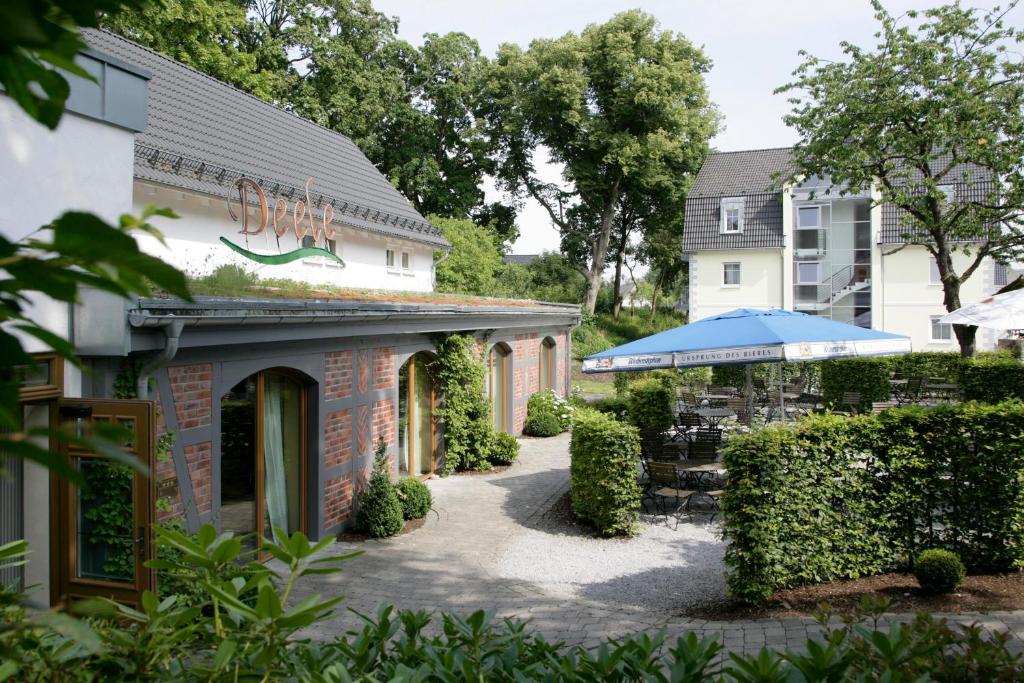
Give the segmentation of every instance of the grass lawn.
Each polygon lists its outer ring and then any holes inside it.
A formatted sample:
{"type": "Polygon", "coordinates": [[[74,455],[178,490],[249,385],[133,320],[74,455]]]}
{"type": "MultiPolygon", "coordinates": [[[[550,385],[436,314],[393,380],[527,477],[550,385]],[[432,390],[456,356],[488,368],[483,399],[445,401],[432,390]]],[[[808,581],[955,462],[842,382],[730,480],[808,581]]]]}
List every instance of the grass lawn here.
{"type": "Polygon", "coordinates": [[[578,385],[582,393],[587,394],[598,394],[610,396],[614,394],[614,386],[612,382],[604,381],[599,381],[591,379],[574,379],[573,386],[578,385]]]}

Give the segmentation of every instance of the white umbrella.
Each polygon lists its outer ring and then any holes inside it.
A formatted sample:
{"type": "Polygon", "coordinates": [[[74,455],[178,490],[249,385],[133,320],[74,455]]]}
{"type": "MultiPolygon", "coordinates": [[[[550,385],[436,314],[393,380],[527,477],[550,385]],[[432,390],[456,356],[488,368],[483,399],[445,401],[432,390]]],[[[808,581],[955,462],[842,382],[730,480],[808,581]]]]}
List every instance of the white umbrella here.
{"type": "Polygon", "coordinates": [[[1024,289],[991,296],[973,304],[968,305],[947,314],[940,319],[941,323],[970,325],[1005,330],[1015,330],[1024,329],[1024,289]]]}

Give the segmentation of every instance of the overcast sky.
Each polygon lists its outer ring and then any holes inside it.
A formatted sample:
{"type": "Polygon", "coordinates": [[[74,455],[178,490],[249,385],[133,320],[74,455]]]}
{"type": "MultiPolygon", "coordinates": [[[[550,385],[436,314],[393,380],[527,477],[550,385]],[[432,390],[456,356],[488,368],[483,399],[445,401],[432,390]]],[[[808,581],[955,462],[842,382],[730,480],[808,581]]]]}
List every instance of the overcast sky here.
{"type": "MultiPolygon", "coordinates": [[[[877,29],[869,0],[645,0],[641,2],[598,0],[373,0],[376,9],[400,19],[399,36],[418,45],[424,33],[461,31],[476,39],[486,55],[493,56],[500,43],[513,42],[525,47],[537,37],[556,37],[569,32],[580,32],[587,24],[604,22],[616,13],[636,7],[656,16],[662,28],[682,33],[697,45],[702,45],[714,64],[708,78],[711,97],[724,116],[724,128],[712,142],[713,148],[724,151],[784,146],[794,143],[794,134],[781,122],[787,107],[785,96],[773,94],[774,88],[785,83],[800,60],[797,53],[801,48],[821,57],[839,57],[839,42],[844,39],[859,45],[875,45],[873,34],[877,29]]],[[[532,205],[519,212],[520,237],[511,251],[525,254],[558,248],[558,235],[539,206],[532,205]]],[[[941,1],[886,0],[886,7],[894,14],[913,8],[922,9],[941,1]]]]}

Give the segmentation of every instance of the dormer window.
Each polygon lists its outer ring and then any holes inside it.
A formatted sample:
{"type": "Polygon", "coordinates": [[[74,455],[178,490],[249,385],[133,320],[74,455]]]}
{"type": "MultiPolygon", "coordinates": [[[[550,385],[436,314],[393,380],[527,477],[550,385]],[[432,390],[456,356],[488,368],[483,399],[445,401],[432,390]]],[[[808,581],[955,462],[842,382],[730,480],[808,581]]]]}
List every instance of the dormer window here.
{"type": "Polygon", "coordinates": [[[721,221],[720,232],[723,234],[739,234],[743,232],[744,218],[744,198],[741,197],[737,198],[724,198],[721,202],[721,221]]]}

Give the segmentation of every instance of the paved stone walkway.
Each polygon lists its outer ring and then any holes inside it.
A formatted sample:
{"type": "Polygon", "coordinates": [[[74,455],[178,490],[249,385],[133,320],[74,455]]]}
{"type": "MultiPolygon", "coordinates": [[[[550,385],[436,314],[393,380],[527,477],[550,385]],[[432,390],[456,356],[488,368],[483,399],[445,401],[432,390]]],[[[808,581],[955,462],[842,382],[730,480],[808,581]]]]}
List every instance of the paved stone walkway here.
{"type": "MultiPolygon", "coordinates": [[[[327,640],[359,624],[358,618],[343,607],[373,615],[381,604],[393,604],[404,609],[449,611],[466,614],[479,609],[495,609],[498,616],[527,619],[550,640],[593,646],[603,638],[665,628],[672,636],[690,631],[718,638],[729,650],[756,653],[763,646],[800,648],[807,639],[821,634],[819,625],[810,618],[713,621],[681,617],[652,610],[553,594],[533,583],[507,580],[496,572],[502,557],[518,536],[533,528],[568,488],[568,435],[542,440],[524,439],[519,463],[502,472],[482,475],[463,475],[429,481],[434,497],[434,509],[422,529],[388,540],[336,544],[335,551],[364,550],[363,555],[346,563],[342,574],[304,579],[297,592],[347,596],[342,609],[329,621],[317,625],[310,634],[327,640]]],[[[1010,632],[1018,649],[1024,647],[1024,612],[1001,612],[992,614],[956,615],[949,618],[964,623],[978,622],[990,629],[1010,632]]],[[[643,571],[643,557],[637,557],[637,571],[643,571]]]]}

